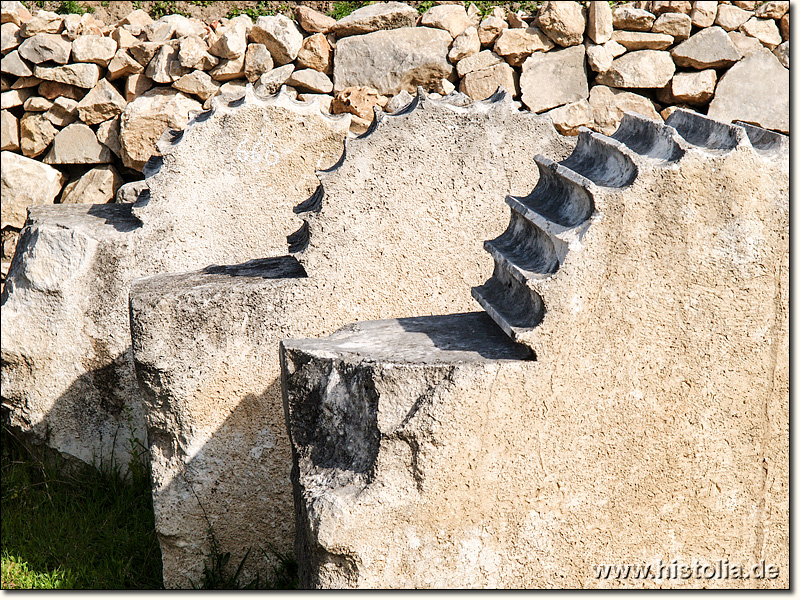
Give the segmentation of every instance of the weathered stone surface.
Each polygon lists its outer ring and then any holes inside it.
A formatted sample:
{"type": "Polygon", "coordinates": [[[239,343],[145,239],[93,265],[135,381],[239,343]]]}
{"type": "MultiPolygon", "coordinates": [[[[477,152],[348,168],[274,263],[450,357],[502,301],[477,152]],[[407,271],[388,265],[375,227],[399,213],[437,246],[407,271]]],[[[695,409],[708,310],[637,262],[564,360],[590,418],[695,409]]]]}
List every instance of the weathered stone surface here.
{"type": "Polygon", "coordinates": [[[613,32],[613,20],[611,8],[607,1],[599,1],[589,3],[588,8],[588,19],[586,33],[592,41],[598,44],[602,44],[610,40],[613,32]]]}
{"type": "Polygon", "coordinates": [[[736,48],[743,57],[749,55],[751,52],[764,50],[764,46],[756,39],[737,31],[731,31],[728,35],[736,48]]]}
{"type": "Polygon", "coordinates": [[[781,35],[783,40],[789,40],[790,36],[789,14],[788,12],[780,19],[780,29],[781,35]]]}
{"type": "Polygon", "coordinates": [[[380,2],[375,4],[365,6],[354,11],[338,21],[327,31],[341,38],[347,36],[360,35],[383,30],[388,30],[415,26],[418,16],[417,11],[405,3],[399,2],[380,2]]]}
{"type": "Polygon", "coordinates": [[[121,28],[115,28],[112,32],[110,38],[117,42],[119,49],[127,49],[140,43],[140,40],[131,34],[128,30],[121,28]]]}
{"type": "Polygon", "coordinates": [[[403,90],[388,101],[384,109],[388,113],[393,113],[409,105],[414,98],[407,92],[403,90]]]}
{"type": "Polygon", "coordinates": [[[125,98],[105,79],[101,79],[95,87],[80,101],[76,107],[80,118],[83,122],[89,125],[95,125],[113,118],[122,113],[127,104],[125,98]]]}
{"type": "Polygon", "coordinates": [[[194,69],[207,70],[212,68],[219,64],[219,59],[209,53],[207,44],[198,36],[189,36],[180,40],[180,48],[178,57],[181,65],[185,67],[194,69]]]}
{"type": "Polygon", "coordinates": [[[333,84],[329,78],[324,74],[312,69],[302,69],[293,71],[286,83],[291,86],[301,91],[305,91],[315,93],[329,93],[333,91],[333,84]]]}
{"type": "Polygon", "coordinates": [[[154,57],[149,63],[145,71],[145,75],[157,83],[167,84],[172,82],[190,72],[189,68],[182,66],[179,55],[180,49],[177,43],[162,45],[154,57]]]}
{"type": "Polygon", "coordinates": [[[88,89],[93,88],[99,78],[100,68],[97,64],[83,63],[77,63],[56,67],[48,68],[37,64],[34,69],[34,75],[41,79],[88,89]]]}
{"type": "Polygon", "coordinates": [[[595,79],[597,84],[623,88],[660,88],[665,86],[671,79],[675,71],[675,66],[669,52],[650,50],[642,50],[627,53],[614,60],[610,68],[595,79]]]}
{"type": "Polygon", "coordinates": [[[123,180],[117,171],[110,165],[92,168],[76,180],[69,183],[65,186],[61,197],[61,204],[100,204],[113,202],[115,195],[123,180]]]}
{"type": "Polygon", "coordinates": [[[709,27],[714,25],[717,14],[718,6],[719,3],[715,1],[705,0],[699,0],[694,2],[690,15],[691,21],[693,25],[699,28],[709,27]]]}
{"type": "Polygon", "coordinates": [[[0,51],[5,53],[18,47],[23,40],[18,26],[12,22],[2,23],[0,27],[0,51]]]}
{"type": "MultiPolygon", "coordinates": [[[[670,35],[658,33],[654,33],[633,31],[615,31],[612,37],[613,41],[617,42],[629,50],[641,50],[645,49],[658,50],[662,50],[667,48],[673,44],[674,38],[670,35]]],[[[666,13],[670,15],[675,13],[666,13]]]]}
{"type": "Polygon", "coordinates": [[[279,15],[259,17],[250,33],[251,40],[265,45],[269,51],[276,65],[286,64],[295,60],[303,42],[303,36],[293,21],[280,14],[279,15]]]}
{"type": "Polygon", "coordinates": [[[484,51],[461,60],[456,66],[459,77],[463,77],[467,74],[474,71],[485,69],[495,65],[503,63],[503,57],[489,50],[484,51]]]}
{"type": "Polygon", "coordinates": [[[140,9],[136,9],[121,19],[117,24],[118,26],[123,27],[131,33],[132,35],[137,36],[149,25],[154,21],[145,10],[140,9]]]}
{"type": "Polygon", "coordinates": [[[256,86],[254,86],[257,93],[261,95],[270,95],[276,93],[285,83],[294,71],[294,65],[288,64],[276,68],[264,74],[260,77],[256,86]]]}
{"type": "Polygon", "coordinates": [[[63,16],[50,11],[39,10],[35,17],[20,24],[21,34],[25,37],[32,37],[39,34],[56,34],[60,32],[63,27],[63,16]]]}
{"type": "Polygon", "coordinates": [[[57,127],[63,127],[73,122],[78,119],[77,108],[78,103],[76,100],[62,96],[54,98],[53,105],[44,115],[57,127]]]}
{"type": "Polygon", "coordinates": [[[302,93],[298,95],[297,99],[304,102],[316,102],[320,108],[320,110],[324,113],[332,114],[331,104],[332,106],[333,97],[325,94],[302,93]]]}
{"type": "Polygon", "coordinates": [[[152,42],[140,42],[139,44],[132,46],[128,49],[129,54],[143,66],[147,67],[156,54],[163,45],[162,43],[152,42]]]}
{"type": "Polygon", "coordinates": [[[33,88],[22,88],[24,89],[12,90],[0,93],[0,108],[5,109],[21,106],[27,99],[34,95],[35,91],[33,88]]]}
{"type": "Polygon", "coordinates": [[[688,67],[699,69],[727,67],[732,65],[742,57],[726,32],[721,27],[709,27],[692,36],[671,50],[672,57],[676,65],[683,67],[688,67]]]}
{"type": "Polygon", "coordinates": [[[302,29],[309,33],[324,33],[334,25],[336,24],[336,20],[307,6],[299,5],[295,7],[295,16],[302,29]]]}
{"type": "MultiPolygon", "coordinates": [[[[174,26],[174,30],[175,36],[179,38],[193,35],[204,36],[209,33],[210,28],[201,21],[194,18],[187,18],[186,16],[178,14],[171,14],[160,18],[159,22],[169,23],[174,26]]],[[[252,22],[247,15],[240,15],[229,22],[234,23],[243,21],[251,26],[252,22]]]]}
{"type": "Polygon", "coordinates": [[[213,81],[207,73],[199,70],[196,70],[184,76],[174,82],[172,87],[180,91],[191,94],[197,95],[201,100],[205,100],[216,95],[219,91],[220,85],[213,81]]]}
{"type": "Polygon", "coordinates": [[[669,85],[669,91],[674,102],[696,105],[707,104],[713,97],[717,81],[716,71],[709,69],[700,72],[676,73],[669,85]]]}
{"type": "Polygon", "coordinates": [[[533,27],[525,29],[517,28],[505,30],[494,43],[494,52],[503,57],[511,66],[520,67],[525,60],[535,52],[546,52],[554,47],[554,43],[537,28],[533,27]]]}
{"type": "Polygon", "coordinates": [[[534,112],[541,112],[565,104],[574,102],[587,97],[589,93],[585,63],[585,49],[583,45],[546,53],[534,53],[523,63],[520,81],[521,99],[524,105],[534,112]]]}
{"type": "Polygon", "coordinates": [[[332,74],[334,52],[326,38],[323,34],[317,33],[304,39],[303,43],[297,57],[297,68],[313,69],[321,73],[332,74]]]}
{"type": "Polygon", "coordinates": [[[13,85],[10,86],[10,89],[20,89],[24,88],[35,87],[42,83],[42,80],[32,76],[26,77],[21,77],[16,80],[13,85]]]}
{"type": "Polygon", "coordinates": [[[775,48],[773,52],[780,62],[785,68],[789,69],[789,59],[790,55],[789,50],[789,41],[787,40],[775,48]]]}
{"type": "Polygon", "coordinates": [[[620,29],[634,31],[650,31],[656,19],[655,15],[645,10],[626,5],[613,8],[612,13],[613,25],[614,29],[620,29]]]}
{"type": "Polygon", "coordinates": [[[49,99],[54,100],[59,97],[63,97],[74,100],[78,100],[82,99],[86,92],[81,88],[71,85],[54,81],[43,81],[38,87],[39,95],[49,99]]]}
{"type": "Polygon", "coordinates": [[[25,156],[31,158],[35,157],[43,153],[52,142],[57,132],[56,128],[52,124],[44,115],[36,113],[27,113],[20,119],[20,148],[25,156]]]}
{"type": "Polygon", "coordinates": [[[43,112],[48,110],[53,106],[53,102],[45,98],[36,96],[32,96],[25,101],[23,105],[23,110],[27,112],[43,112]]]}
{"type": "Polygon", "coordinates": [[[756,0],[733,0],[732,4],[737,7],[743,9],[743,10],[754,11],[757,3],[756,0]]]}
{"type": "Polygon", "coordinates": [[[70,14],[65,16],[63,22],[64,27],[62,34],[68,39],[72,41],[83,35],[98,35],[102,36],[105,30],[105,26],[103,22],[97,19],[90,12],[82,15],[70,14]]]}
{"type": "Polygon", "coordinates": [[[146,92],[128,104],[121,116],[120,127],[120,141],[123,165],[140,171],[145,163],[156,151],[156,142],[166,129],[182,130],[188,122],[192,111],[199,112],[202,107],[198,102],[177,91],[166,88],[156,88],[146,92]]]}
{"type": "Polygon", "coordinates": [[[57,34],[40,33],[29,38],[20,44],[18,51],[20,56],[26,60],[36,64],[47,62],[54,62],[60,64],[65,64],[69,61],[72,45],[70,41],[57,34]]]}
{"type": "Polygon", "coordinates": [[[585,11],[580,3],[572,1],[560,1],[558,2],[546,2],[540,7],[536,21],[537,26],[551,39],[558,45],[566,47],[577,45],[583,43],[583,37],[586,26],[585,11]]]}
{"type": "Polygon", "coordinates": [[[789,71],[781,65],[777,58],[770,51],[762,50],[750,54],[727,71],[719,80],[714,98],[710,104],[708,114],[711,118],[727,122],[739,120],[789,134],[789,71]]]}
{"type": "Polygon", "coordinates": [[[143,32],[149,42],[160,43],[166,42],[172,39],[175,34],[176,24],[160,19],[147,25],[143,28],[143,32]]]}
{"type": "Polygon", "coordinates": [[[73,123],[60,131],[56,135],[49,153],[44,157],[44,162],[48,164],[94,164],[110,162],[113,157],[110,149],[99,142],[94,131],[84,123],[73,123]]]}
{"type": "Polygon", "coordinates": [[[142,73],[138,73],[129,76],[126,81],[125,86],[125,93],[126,101],[130,103],[131,101],[140,96],[153,87],[154,83],[152,80],[142,73]]]}
{"type": "Polygon", "coordinates": [[[365,85],[376,89],[383,94],[396,94],[401,90],[414,91],[417,86],[430,87],[436,82],[453,76],[453,67],[448,61],[447,56],[452,39],[449,34],[441,30],[424,27],[408,27],[348,37],[338,41],[334,66],[334,89],[339,90],[357,85],[365,85]]]}
{"type": "Polygon", "coordinates": [[[141,64],[136,61],[124,50],[120,49],[116,53],[108,65],[108,69],[106,78],[111,81],[131,75],[143,72],[144,68],[141,64]]]}
{"type": "Polygon", "coordinates": [[[475,100],[483,100],[488,98],[500,88],[506,90],[513,97],[519,97],[519,90],[518,75],[508,64],[500,63],[484,69],[472,71],[464,76],[460,83],[459,91],[475,100]]]}
{"type": "Polygon", "coordinates": [[[715,24],[720,26],[727,31],[732,31],[737,29],[752,17],[752,13],[732,5],[719,5],[715,21],[715,24]]]}
{"type": "Polygon", "coordinates": [[[596,72],[601,73],[609,69],[615,58],[625,53],[626,51],[625,47],[617,43],[612,40],[602,45],[598,45],[587,42],[586,47],[586,52],[587,62],[590,68],[596,72]]]}
{"type": "Polygon", "coordinates": [[[606,135],[612,135],[618,128],[625,112],[634,112],[655,120],[660,121],[661,119],[651,100],[635,93],[624,91],[601,85],[593,86],[589,95],[589,103],[592,109],[593,128],[606,135]]]}
{"type": "Polygon", "coordinates": [[[32,76],[33,72],[30,64],[21,57],[18,50],[15,50],[2,57],[0,64],[3,73],[20,77],[32,76]]]}
{"type": "Polygon", "coordinates": [[[457,5],[438,5],[430,8],[423,14],[420,21],[420,25],[445,30],[454,38],[458,36],[472,24],[463,6],[457,5]]]}
{"type": "Polygon", "coordinates": [[[218,65],[212,69],[209,73],[213,80],[225,82],[245,77],[245,57],[241,56],[233,59],[222,59],[218,65]]]}
{"type": "MultiPolygon", "coordinates": [[[[334,114],[340,114],[349,113],[371,122],[373,118],[373,107],[381,104],[382,98],[378,91],[372,88],[363,87],[351,87],[336,93],[331,103],[331,112],[334,114]]],[[[383,101],[383,106],[387,103],[383,101]]]]}
{"type": "Polygon", "coordinates": [[[79,62],[88,62],[98,64],[104,67],[108,66],[117,51],[117,42],[110,38],[97,35],[83,35],[76,38],[72,43],[72,56],[74,61],[79,62]]]}
{"type": "Polygon", "coordinates": [[[773,0],[759,5],[755,12],[755,16],[759,18],[779,20],[789,11],[789,0],[773,0]]]}
{"type": "Polygon", "coordinates": [[[448,54],[448,60],[454,64],[467,57],[472,56],[480,52],[481,44],[477,30],[473,25],[466,29],[459,36],[455,38],[448,54]]]}
{"type": "Polygon", "coordinates": [[[500,34],[505,30],[508,29],[508,24],[504,19],[494,16],[488,16],[482,20],[477,30],[477,33],[480,45],[487,47],[492,45],[500,34]]]}
{"type": "Polygon", "coordinates": [[[245,54],[244,72],[248,81],[252,83],[258,80],[261,75],[273,69],[274,65],[271,55],[264,45],[254,43],[248,45],[245,54]]]}
{"type": "Polygon", "coordinates": [[[544,114],[550,117],[556,129],[563,135],[568,135],[573,136],[578,135],[580,128],[584,126],[590,126],[593,122],[593,112],[588,100],[584,99],[565,105],[549,111],[544,114]]]}
{"type": "Polygon", "coordinates": [[[108,147],[117,157],[121,157],[121,150],[119,136],[120,124],[120,117],[118,116],[99,124],[96,133],[99,142],[108,147]]]}
{"type": "Polygon", "coordinates": [[[752,18],[741,26],[741,30],[746,34],[759,40],[765,46],[771,50],[781,43],[781,36],[775,21],[770,19],[762,19],[752,18]]]}
{"type": "Polygon", "coordinates": [[[1,5],[0,20],[3,24],[9,22],[13,23],[19,27],[23,22],[27,22],[33,18],[27,8],[20,1],[3,1],[1,5]]]}
{"type": "Polygon", "coordinates": [[[19,125],[16,117],[9,110],[2,110],[0,113],[0,150],[4,151],[8,150],[13,151],[19,149],[19,125]]]}
{"type": "Polygon", "coordinates": [[[646,3],[647,9],[657,16],[668,13],[689,14],[692,10],[693,6],[697,2],[685,0],[670,0],[666,1],[658,0],[652,0],[646,3]]]}
{"type": "Polygon", "coordinates": [[[237,58],[243,55],[247,48],[247,30],[244,22],[237,22],[222,28],[216,32],[217,36],[209,48],[209,53],[223,59],[230,59],[237,58]]]}
{"type": "Polygon", "coordinates": [[[673,36],[676,42],[684,41],[691,35],[692,21],[690,16],[680,13],[664,13],[657,18],[651,30],[654,33],[660,33],[673,36]]]}
{"type": "Polygon", "coordinates": [[[66,179],[59,171],[40,162],[9,151],[2,151],[0,163],[0,172],[2,179],[2,221],[0,227],[5,228],[9,226],[19,228],[23,227],[26,219],[26,209],[30,206],[46,204],[52,204],[55,198],[61,192],[61,187],[66,179]]]}

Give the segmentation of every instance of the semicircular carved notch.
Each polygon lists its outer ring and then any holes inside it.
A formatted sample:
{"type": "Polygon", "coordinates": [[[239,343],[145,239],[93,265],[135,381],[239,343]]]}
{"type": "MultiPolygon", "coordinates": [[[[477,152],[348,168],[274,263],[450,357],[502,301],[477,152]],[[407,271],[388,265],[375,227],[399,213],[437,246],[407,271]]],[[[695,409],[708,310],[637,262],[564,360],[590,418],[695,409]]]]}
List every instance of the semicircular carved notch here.
{"type": "Polygon", "coordinates": [[[669,162],[674,162],[680,159],[685,153],[676,139],[677,133],[674,128],[635,113],[626,112],[617,131],[610,137],[624,144],[638,155],[645,156],[651,159],[669,162]]]}

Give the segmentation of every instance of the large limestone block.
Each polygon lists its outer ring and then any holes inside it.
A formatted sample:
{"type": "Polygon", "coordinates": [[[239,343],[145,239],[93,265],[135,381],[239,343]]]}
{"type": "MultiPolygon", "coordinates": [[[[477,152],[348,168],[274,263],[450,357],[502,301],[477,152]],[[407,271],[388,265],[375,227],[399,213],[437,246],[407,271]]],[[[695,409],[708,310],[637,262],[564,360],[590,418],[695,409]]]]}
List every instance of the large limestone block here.
{"type": "Polygon", "coordinates": [[[373,87],[383,94],[393,95],[402,90],[414,91],[418,85],[429,88],[442,79],[453,78],[453,68],[447,57],[452,38],[447,32],[427,27],[405,27],[349,37],[337,42],[334,70],[334,89],[338,91],[345,88],[359,85],[373,87]]]}
{"type": "Polygon", "coordinates": [[[61,187],[66,180],[65,176],[54,168],[37,161],[9,151],[3,151],[0,163],[0,170],[2,174],[2,221],[0,227],[4,228],[8,226],[19,228],[23,227],[26,219],[26,211],[29,206],[51,204],[61,191],[61,187]]]}
{"type": "MultiPolygon", "coordinates": [[[[305,38],[297,58],[297,66],[300,68],[308,68],[316,70],[322,73],[331,74],[332,71],[334,52],[326,38],[323,34],[318,33],[305,38]]],[[[272,69],[271,65],[269,69],[264,69],[262,73],[272,69]]]]}
{"type": "Polygon", "coordinates": [[[296,59],[303,42],[303,35],[294,23],[285,16],[279,14],[271,16],[262,16],[258,18],[250,33],[251,40],[265,45],[277,65],[282,65],[290,63],[296,59]]]}
{"type": "Polygon", "coordinates": [[[675,72],[675,64],[668,51],[641,50],[627,53],[614,60],[608,70],[600,74],[595,80],[597,84],[623,88],[660,88],[665,86],[671,79],[675,72]]]}
{"type": "Polygon", "coordinates": [[[742,57],[726,32],[721,27],[709,27],[692,36],[671,50],[672,57],[676,65],[683,67],[690,67],[696,69],[701,69],[724,67],[729,67],[742,57]]]}
{"type": "Polygon", "coordinates": [[[81,120],[88,125],[95,125],[113,118],[122,113],[127,104],[123,96],[109,83],[107,79],[103,79],[77,104],[76,109],[81,120]]]}
{"type": "Polygon", "coordinates": [[[8,1],[4,0],[0,6],[0,21],[4,24],[10,22],[18,26],[25,22],[29,21],[33,18],[27,8],[20,1],[8,1]]]}
{"type": "Polygon", "coordinates": [[[635,31],[650,31],[656,19],[655,15],[643,9],[634,7],[631,3],[615,7],[612,12],[613,28],[615,29],[635,31]]]}
{"type": "Polygon", "coordinates": [[[113,156],[110,149],[99,141],[94,131],[87,125],[83,123],[73,123],[58,132],[53,141],[51,149],[45,157],[44,162],[50,164],[94,164],[111,162],[113,156]]]}
{"type": "Polygon", "coordinates": [[[189,274],[138,281],[132,294],[134,354],[147,398],[174,397],[178,422],[156,400],[148,414],[156,430],[151,437],[156,518],[166,565],[181,565],[166,582],[170,587],[187,585],[187,577],[200,573],[209,548],[205,522],[194,495],[186,495],[182,472],[193,482],[201,502],[235,562],[265,538],[291,548],[294,531],[279,541],[269,533],[280,523],[294,524],[289,476],[291,465],[289,441],[284,434],[277,341],[286,337],[327,335],[349,321],[418,313],[420,305],[430,312],[470,309],[469,285],[491,271],[478,239],[482,231],[496,231],[507,217],[493,198],[507,190],[525,189],[536,172],[531,167],[534,153],[549,147],[563,157],[573,142],[556,134],[548,119],[515,109],[509,99],[471,103],[467,108],[421,95],[396,115],[381,114],[366,137],[347,139],[345,156],[334,169],[318,173],[323,185],[297,208],[305,223],[290,239],[290,249],[308,275],[277,282],[265,278],[258,266],[219,267],[189,274]],[[255,484],[243,475],[252,465],[269,474],[255,484]],[[225,313],[242,325],[218,327],[225,313]],[[270,489],[266,504],[252,490],[270,489]],[[272,505],[287,507],[277,519],[272,505]],[[170,298],[161,305],[157,298],[161,293],[170,298]],[[211,439],[207,435],[223,422],[211,439]]]}
{"type": "Polygon", "coordinates": [[[673,44],[674,40],[673,36],[665,34],[644,32],[628,31],[618,31],[613,34],[612,39],[623,46],[628,50],[641,50],[645,49],[658,50],[662,50],[667,48],[673,44]]]}
{"type": "Polygon", "coordinates": [[[18,51],[21,57],[33,63],[37,64],[51,61],[60,64],[66,64],[69,60],[72,47],[70,41],[59,35],[44,33],[40,33],[25,40],[19,47],[18,51]]]}
{"type": "Polygon", "coordinates": [[[382,30],[387,30],[414,26],[418,17],[417,11],[405,3],[391,1],[393,2],[379,2],[359,8],[341,19],[329,28],[327,32],[332,33],[339,38],[355,35],[360,35],[382,30]]]}
{"type": "Polygon", "coordinates": [[[586,26],[585,10],[581,4],[575,1],[562,1],[554,2],[550,1],[544,3],[539,10],[536,21],[537,26],[551,39],[558,45],[566,47],[577,45],[583,43],[583,37],[586,26]]]}
{"type": "Polygon", "coordinates": [[[546,53],[534,53],[523,63],[520,84],[522,101],[531,111],[538,112],[576,101],[587,97],[589,93],[585,63],[585,48],[582,45],[546,53]]]}
{"type": "Polygon", "coordinates": [[[202,107],[197,101],[169,88],[156,88],[146,92],[127,105],[121,115],[120,128],[120,141],[123,163],[128,167],[141,170],[146,162],[156,151],[156,142],[164,131],[169,128],[179,130],[184,128],[190,119],[190,112],[200,112],[202,107]]]}
{"type": "Polygon", "coordinates": [[[709,107],[708,114],[712,118],[727,122],[738,120],[755,124],[768,129],[789,133],[789,70],[783,67],[773,54],[764,49],[750,54],[726,72],[720,79],[717,85],[715,96],[709,107]]]}

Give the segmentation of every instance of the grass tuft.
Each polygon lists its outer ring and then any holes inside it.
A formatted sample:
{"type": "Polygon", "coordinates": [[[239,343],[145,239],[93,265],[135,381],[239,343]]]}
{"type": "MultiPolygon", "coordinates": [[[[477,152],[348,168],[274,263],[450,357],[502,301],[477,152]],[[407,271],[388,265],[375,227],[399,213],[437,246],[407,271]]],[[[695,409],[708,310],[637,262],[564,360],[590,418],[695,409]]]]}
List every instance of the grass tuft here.
{"type": "Polygon", "coordinates": [[[349,1],[340,1],[334,2],[333,6],[328,13],[328,15],[337,20],[339,20],[347,16],[356,10],[363,7],[375,3],[371,1],[347,0],[349,1]]]}
{"type": "Polygon", "coordinates": [[[72,0],[68,0],[63,2],[54,10],[58,14],[77,14],[81,15],[87,13],[94,13],[94,7],[72,0]]]}

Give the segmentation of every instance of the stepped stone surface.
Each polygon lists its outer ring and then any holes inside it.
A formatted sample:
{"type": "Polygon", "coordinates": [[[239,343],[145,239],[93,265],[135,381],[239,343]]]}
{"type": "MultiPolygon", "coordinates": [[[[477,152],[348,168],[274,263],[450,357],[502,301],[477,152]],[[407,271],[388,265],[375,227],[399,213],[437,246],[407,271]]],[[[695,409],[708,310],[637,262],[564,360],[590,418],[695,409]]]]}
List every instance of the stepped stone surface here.
{"type": "Polygon", "coordinates": [[[238,563],[247,547],[269,539],[289,550],[293,542],[292,494],[289,479],[291,462],[279,382],[278,341],[283,338],[328,335],[350,320],[415,314],[423,304],[431,312],[470,309],[469,286],[490,273],[490,262],[480,248],[480,232],[500,230],[506,215],[492,198],[503,190],[525,189],[535,175],[530,147],[549,148],[559,157],[568,154],[572,139],[558,136],[547,118],[516,110],[507,96],[462,107],[459,95],[435,101],[421,94],[409,106],[391,115],[381,113],[365,137],[347,139],[344,159],[331,170],[318,172],[323,185],[296,209],[306,223],[290,238],[290,250],[307,276],[287,275],[281,280],[263,279],[258,262],[138,281],[132,293],[134,356],[150,406],[147,419],[158,426],[151,436],[156,517],[166,565],[183,565],[167,571],[167,586],[186,585],[186,576],[198,577],[208,551],[205,521],[193,495],[186,495],[186,483],[174,474],[186,471],[202,503],[238,563]],[[242,474],[254,470],[271,474],[258,484],[259,490],[270,489],[266,505],[242,474]],[[245,326],[218,327],[222,313],[245,326]],[[169,411],[156,399],[172,397],[169,411]],[[179,414],[180,422],[170,421],[170,414],[179,414]],[[252,292],[259,301],[245,300],[252,292]],[[171,298],[159,304],[159,296],[171,298]]]}
{"type": "Polygon", "coordinates": [[[418,15],[415,9],[402,2],[380,2],[365,6],[354,11],[341,19],[328,29],[328,33],[332,33],[339,38],[349,36],[366,34],[380,30],[388,30],[415,26],[418,15]]]}
{"type": "MultiPolygon", "coordinates": [[[[676,544],[705,565],[724,553],[732,563],[776,565],[777,577],[758,580],[695,580],[697,586],[779,588],[788,586],[788,207],[788,141],[762,129],[732,127],[680,109],[669,119],[674,128],[630,114],[612,138],[584,130],[573,155],[558,163],[539,155],[540,181],[529,196],[507,198],[512,217],[507,231],[485,245],[496,261],[494,276],[474,293],[502,329],[532,348],[536,360],[522,360],[514,345],[494,339],[495,328],[468,314],[350,325],[327,339],[287,340],[282,345],[283,385],[294,460],[293,480],[298,508],[297,555],[302,586],[324,588],[465,588],[628,587],[630,582],[598,577],[595,568],[632,556],[668,556],[676,544]]],[[[687,581],[665,579],[636,582],[646,588],[685,587],[687,581]]]]}
{"type": "Polygon", "coordinates": [[[64,175],[54,168],[40,162],[9,151],[3,151],[0,163],[0,170],[2,185],[2,229],[8,226],[22,228],[26,219],[26,208],[30,206],[36,206],[44,204],[52,204],[55,198],[61,192],[61,187],[66,179],[64,175]]]}
{"type": "Polygon", "coordinates": [[[348,37],[338,40],[334,65],[334,89],[338,91],[348,87],[361,85],[375,88],[382,94],[395,94],[402,90],[413,92],[418,85],[429,88],[442,79],[453,77],[453,68],[447,58],[452,38],[447,32],[427,27],[406,27],[348,37]]]}
{"type": "MultiPolygon", "coordinates": [[[[167,133],[158,146],[162,155],[151,161],[146,172],[147,193],[141,192],[135,204],[71,204],[37,208],[24,230],[7,278],[2,309],[2,380],[4,404],[10,407],[10,422],[42,441],[61,452],[87,462],[114,457],[121,464],[128,464],[131,436],[146,444],[146,420],[131,355],[128,292],[132,279],[162,272],[180,272],[213,264],[237,263],[252,257],[286,254],[286,237],[299,223],[291,208],[314,191],[317,184],[314,168],[330,166],[340,155],[349,119],[324,117],[316,106],[297,104],[283,96],[261,100],[250,93],[233,107],[216,100],[213,110],[197,115],[179,136],[167,133]]],[[[173,564],[182,547],[174,545],[171,531],[161,531],[165,564],[173,564]]],[[[155,489],[157,510],[180,499],[155,489]]],[[[180,571],[166,575],[170,585],[188,586],[180,571]]],[[[206,540],[204,524],[198,522],[197,539],[206,540]]],[[[216,530],[221,541],[228,542],[224,529],[216,530]]],[[[241,523],[241,531],[249,530],[251,522],[241,523]]],[[[156,477],[161,463],[153,462],[156,477]]]]}

